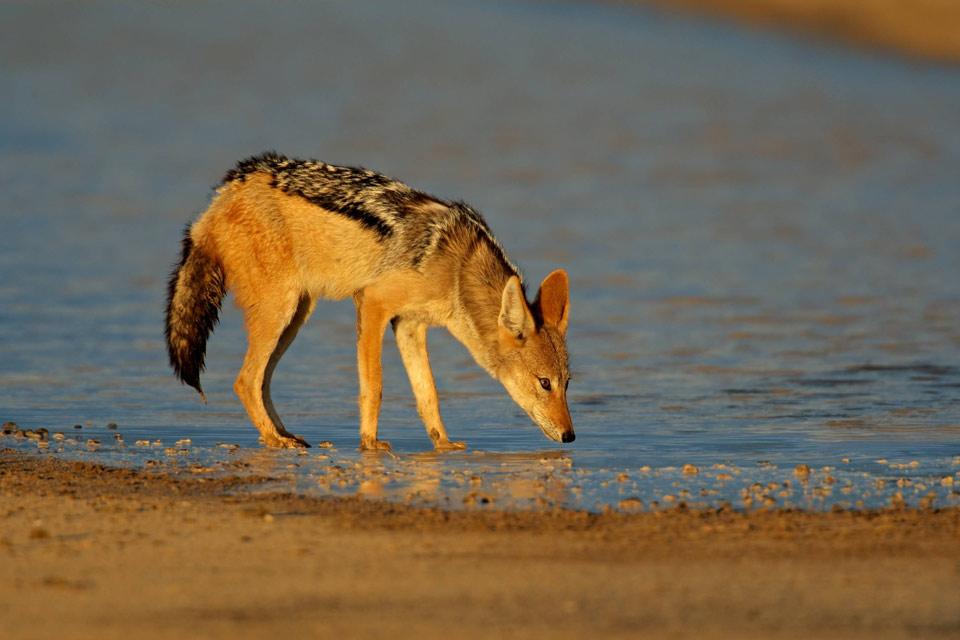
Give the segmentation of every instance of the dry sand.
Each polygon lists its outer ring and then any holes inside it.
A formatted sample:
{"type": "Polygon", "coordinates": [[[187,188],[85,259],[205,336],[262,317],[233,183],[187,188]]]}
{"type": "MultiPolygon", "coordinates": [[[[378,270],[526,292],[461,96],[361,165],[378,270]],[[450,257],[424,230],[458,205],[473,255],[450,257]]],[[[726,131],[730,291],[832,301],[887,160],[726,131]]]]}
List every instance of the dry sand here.
{"type": "Polygon", "coordinates": [[[874,513],[688,512],[595,515],[568,511],[516,513],[477,511],[454,513],[355,499],[318,499],[254,492],[260,478],[192,479],[156,472],[118,469],[2,450],[0,454],[0,626],[2,638],[305,637],[524,637],[875,638],[960,637],[960,510],[905,510],[874,513]]]}
{"type": "Polygon", "coordinates": [[[639,0],[645,3],[662,7],[729,17],[751,24],[766,26],[847,42],[861,47],[886,49],[913,57],[960,64],[960,3],[956,0],[639,0]]]}

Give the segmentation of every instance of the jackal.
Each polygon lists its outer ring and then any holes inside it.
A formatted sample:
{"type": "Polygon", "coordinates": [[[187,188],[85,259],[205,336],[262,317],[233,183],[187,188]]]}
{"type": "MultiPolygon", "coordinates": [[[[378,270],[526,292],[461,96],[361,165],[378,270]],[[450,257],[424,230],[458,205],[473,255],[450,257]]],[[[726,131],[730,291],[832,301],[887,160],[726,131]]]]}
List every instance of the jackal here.
{"type": "Polygon", "coordinates": [[[462,449],[465,444],[450,441],[441,417],[427,350],[427,327],[445,326],[467,349],[481,367],[503,384],[509,394],[552,441],[571,442],[575,436],[565,396],[570,376],[565,338],[569,315],[568,279],[565,270],[552,271],[543,281],[534,303],[527,302],[522,277],[478,212],[463,202],[441,200],[371,171],[266,153],[242,161],[224,176],[208,209],[184,233],[181,258],[169,281],[165,331],[170,361],[177,376],[204,396],[199,379],[204,363],[206,340],[217,322],[222,299],[230,289],[244,316],[249,348],[233,387],[265,445],[279,447],[309,446],[303,438],[287,432],[272,403],[269,387],[274,369],[321,297],[337,300],[352,296],[356,309],[361,449],[390,449],[377,435],[382,383],[381,354],[384,329],[391,323],[425,428],[436,449],[462,449]]]}

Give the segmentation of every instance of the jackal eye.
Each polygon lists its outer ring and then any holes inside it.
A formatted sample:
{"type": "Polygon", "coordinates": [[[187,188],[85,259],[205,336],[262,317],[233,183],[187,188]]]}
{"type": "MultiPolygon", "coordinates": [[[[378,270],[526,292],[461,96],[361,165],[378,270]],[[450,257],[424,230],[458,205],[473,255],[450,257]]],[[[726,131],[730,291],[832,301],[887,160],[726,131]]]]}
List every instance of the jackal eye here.
{"type": "Polygon", "coordinates": [[[549,379],[547,378],[539,378],[539,382],[541,387],[546,391],[550,391],[551,389],[551,383],[549,379]]]}

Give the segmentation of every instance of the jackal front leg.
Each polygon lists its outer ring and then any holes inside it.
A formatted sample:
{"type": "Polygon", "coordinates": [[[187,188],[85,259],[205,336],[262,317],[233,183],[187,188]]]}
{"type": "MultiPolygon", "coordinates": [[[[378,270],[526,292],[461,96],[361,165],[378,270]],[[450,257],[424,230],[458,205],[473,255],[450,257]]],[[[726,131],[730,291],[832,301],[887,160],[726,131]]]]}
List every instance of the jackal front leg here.
{"type": "Polygon", "coordinates": [[[408,375],[416,401],[418,412],[424,423],[427,432],[436,450],[456,450],[467,448],[463,442],[450,442],[440,415],[438,398],[434,380],[430,366],[427,345],[427,324],[412,320],[396,319],[393,325],[399,350],[408,375]]]}
{"type": "Polygon", "coordinates": [[[354,297],[357,313],[357,345],[359,384],[360,446],[361,450],[390,450],[389,443],[377,439],[378,419],[382,395],[382,348],[383,334],[390,317],[383,307],[360,291],[354,297]]]}

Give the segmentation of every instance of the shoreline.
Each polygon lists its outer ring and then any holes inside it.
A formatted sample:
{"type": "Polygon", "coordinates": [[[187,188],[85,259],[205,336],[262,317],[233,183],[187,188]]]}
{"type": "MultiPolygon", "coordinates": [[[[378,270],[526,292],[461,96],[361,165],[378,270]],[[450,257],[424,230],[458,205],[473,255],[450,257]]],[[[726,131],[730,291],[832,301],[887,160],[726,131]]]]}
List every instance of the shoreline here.
{"type": "Polygon", "coordinates": [[[190,478],[27,454],[0,449],[0,614],[9,638],[72,636],[77,638],[139,636],[257,637],[267,633],[447,636],[453,627],[460,637],[489,637],[491,629],[533,637],[560,637],[697,634],[703,637],[856,637],[905,638],[927,633],[960,638],[960,570],[960,508],[846,512],[692,510],[595,514],[564,510],[507,512],[486,509],[446,511],[357,498],[314,498],[285,493],[251,493],[265,479],[253,477],[190,478]]]}
{"type": "Polygon", "coordinates": [[[731,21],[755,28],[779,31],[875,53],[897,54],[911,60],[931,62],[953,66],[960,62],[960,4],[947,0],[917,0],[907,3],[896,0],[873,0],[869,2],[854,0],[630,0],[630,4],[639,4],[671,12],[731,21]]]}

